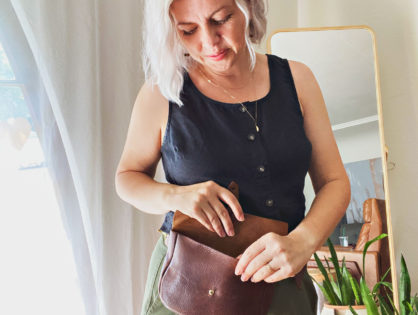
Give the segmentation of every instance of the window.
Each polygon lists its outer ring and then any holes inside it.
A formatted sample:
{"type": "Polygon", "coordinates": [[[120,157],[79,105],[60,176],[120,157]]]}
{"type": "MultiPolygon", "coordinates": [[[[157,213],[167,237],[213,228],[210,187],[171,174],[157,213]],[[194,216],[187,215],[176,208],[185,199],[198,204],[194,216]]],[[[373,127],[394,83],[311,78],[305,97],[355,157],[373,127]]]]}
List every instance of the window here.
{"type": "Polygon", "coordinates": [[[15,315],[13,314],[73,315],[85,314],[80,292],[73,254],[62,221],[54,189],[54,184],[49,175],[41,145],[33,124],[28,104],[30,98],[26,91],[26,86],[15,72],[3,43],[0,42],[0,236],[1,259],[0,268],[0,314],[15,315]]]}

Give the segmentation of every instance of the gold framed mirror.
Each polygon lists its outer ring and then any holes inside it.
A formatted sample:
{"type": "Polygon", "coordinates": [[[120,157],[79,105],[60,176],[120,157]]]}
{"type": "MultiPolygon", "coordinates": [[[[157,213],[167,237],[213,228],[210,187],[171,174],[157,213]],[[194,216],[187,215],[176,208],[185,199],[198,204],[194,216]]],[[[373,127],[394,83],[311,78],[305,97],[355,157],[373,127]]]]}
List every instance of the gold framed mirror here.
{"type": "MultiPolygon", "coordinates": [[[[290,60],[299,61],[307,65],[313,72],[319,84],[324,97],[335,138],[345,167],[351,183],[351,199],[345,215],[330,238],[337,249],[338,257],[352,257],[352,271],[363,273],[362,267],[358,263],[358,258],[362,256],[359,249],[369,239],[364,233],[367,222],[368,229],[387,233],[388,237],[384,239],[374,248],[370,247],[369,251],[375,256],[366,258],[366,282],[370,288],[390,266],[391,270],[390,274],[392,283],[394,304],[399,309],[398,294],[388,182],[388,149],[384,140],[384,135],[378,59],[376,47],[376,37],[374,31],[366,25],[353,26],[279,29],[271,34],[267,41],[267,52],[290,60]]],[[[306,209],[309,210],[315,195],[308,173],[305,182],[306,209]]],[[[326,251],[325,244],[321,250],[326,251]]]]}

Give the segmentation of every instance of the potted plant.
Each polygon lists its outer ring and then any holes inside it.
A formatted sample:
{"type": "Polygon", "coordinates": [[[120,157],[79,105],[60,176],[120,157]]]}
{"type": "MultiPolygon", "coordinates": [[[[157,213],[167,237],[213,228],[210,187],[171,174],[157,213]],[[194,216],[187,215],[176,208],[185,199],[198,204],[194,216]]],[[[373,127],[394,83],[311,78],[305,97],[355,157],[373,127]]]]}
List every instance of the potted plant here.
{"type": "MultiPolygon", "coordinates": [[[[336,276],[336,280],[329,277],[326,269],[315,252],[314,256],[318,267],[324,278],[322,284],[313,279],[317,284],[323,293],[327,302],[324,307],[333,309],[335,314],[379,314],[379,310],[376,299],[380,298],[379,302],[382,308],[388,306],[378,293],[381,287],[391,285],[383,280],[388,275],[389,269],[385,274],[380,282],[376,284],[372,291],[367,287],[365,279],[365,258],[368,247],[373,243],[388,236],[384,233],[369,241],[365,245],[363,252],[363,274],[358,282],[351,274],[346,267],[344,257],[341,268],[333,245],[329,238],[327,241],[331,257],[329,257],[335,270],[336,276]]],[[[328,270],[330,270],[330,265],[326,257],[324,257],[328,270]]],[[[382,314],[387,314],[382,312],[382,314]]]]}
{"type": "MultiPolygon", "coordinates": [[[[393,292],[391,283],[382,281],[383,279],[375,285],[371,293],[376,307],[380,306],[380,314],[385,315],[390,315],[394,314],[399,315],[418,315],[418,294],[411,298],[411,285],[410,278],[406,263],[402,254],[401,256],[401,268],[400,275],[399,298],[401,302],[400,305],[400,313],[396,308],[391,297],[393,292]],[[381,287],[384,290],[380,290],[381,287]],[[386,302],[389,301],[389,304],[386,302]]],[[[355,310],[350,309],[353,314],[357,314],[355,310]]],[[[385,278],[389,270],[388,270],[383,278],[385,278]]],[[[371,313],[371,312],[367,314],[379,314],[377,313],[371,313]]]]}
{"type": "MultiPolygon", "coordinates": [[[[374,285],[371,292],[365,282],[363,274],[359,282],[351,276],[345,265],[345,258],[340,269],[334,246],[328,238],[328,244],[331,255],[330,260],[335,267],[336,277],[329,277],[328,273],[316,254],[314,254],[317,264],[324,278],[322,286],[314,278],[313,280],[317,283],[327,300],[326,307],[333,309],[335,314],[349,314],[390,315],[394,314],[399,315],[418,315],[418,293],[413,298],[411,295],[411,282],[407,266],[403,255],[401,255],[401,266],[399,291],[400,307],[400,311],[397,310],[392,299],[392,283],[384,281],[391,268],[389,268],[379,282],[374,285]]],[[[374,242],[387,236],[387,234],[382,234],[374,239],[366,243],[363,252],[363,270],[365,270],[365,257],[368,247],[374,242]]],[[[327,269],[331,270],[328,261],[324,256],[327,265],[327,269]]]]}

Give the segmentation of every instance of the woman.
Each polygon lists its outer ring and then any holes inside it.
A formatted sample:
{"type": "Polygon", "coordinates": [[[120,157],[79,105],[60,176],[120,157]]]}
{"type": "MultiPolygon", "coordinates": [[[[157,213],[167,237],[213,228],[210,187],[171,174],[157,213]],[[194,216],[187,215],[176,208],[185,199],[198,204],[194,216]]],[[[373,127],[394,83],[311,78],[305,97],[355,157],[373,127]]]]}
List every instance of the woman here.
{"type": "MultiPolygon", "coordinates": [[[[302,63],[284,59],[277,56],[255,53],[251,43],[259,43],[265,33],[266,23],[263,0],[147,0],[145,4],[144,63],[147,80],[141,89],[135,102],[125,145],[116,175],[116,188],[120,197],[142,211],[155,214],[165,213],[169,209],[177,209],[201,222],[206,228],[224,237],[233,236],[232,223],[224,204],[229,206],[239,221],[245,212],[289,222],[289,235],[270,234],[263,236],[246,249],[239,257],[235,273],[244,281],[263,281],[275,283],[275,296],[268,314],[315,314],[317,297],[312,282],[305,271],[302,289],[297,288],[292,277],[304,267],[313,253],[331,233],[343,215],[350,200],[350,185],[334,139],[321,91],[310,69],[302,63]],[[305,218],[304,180],[308,171],[317,195],[308,214],[305,218]],[[161,157],[168,183],[160,183],[153,180],[158,162],[161,157]],[[239,202],[226,187],[233,179],[240,187],[239,202]]],[[[172,314],[160,301],[157,288],[162,264],[167,248],[162,234],[155,248],[151,258],[141,314],[172,314]]],[[[170,233],[172,214],[171,210],[166,216],[160,232],[170,233]]]]}

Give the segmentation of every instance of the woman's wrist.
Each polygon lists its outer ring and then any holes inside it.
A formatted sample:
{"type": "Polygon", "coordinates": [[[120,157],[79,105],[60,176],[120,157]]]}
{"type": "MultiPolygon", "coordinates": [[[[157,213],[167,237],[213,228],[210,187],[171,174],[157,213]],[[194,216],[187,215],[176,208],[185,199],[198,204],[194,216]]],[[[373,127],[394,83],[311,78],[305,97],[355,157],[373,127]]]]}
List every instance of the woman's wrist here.
{"type": "Polygon", "coordinates": [[[322,245],[322,241],[321,237],[317,232],[310,228],[305,226],[301,224],[291,232],[288,235],[288,237],[294,240],[303,247],[304,252],[308,251],[311,255],[322,245]]]}
{"type": "Polygon", "coordinates": [[[177,210],[176,207],[176,203],[179,193],[179,192],[182,188],[182,186],[166,183],[162,193],[162,199],[164,206],[164,208],[173,211],[177,210]]]}

